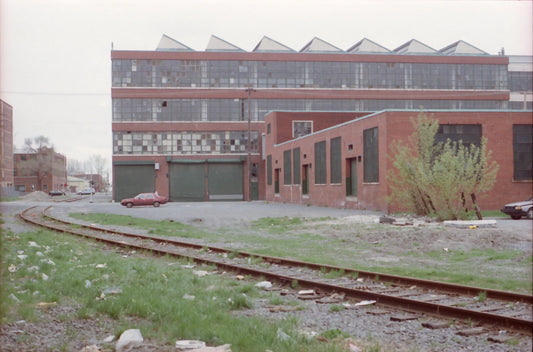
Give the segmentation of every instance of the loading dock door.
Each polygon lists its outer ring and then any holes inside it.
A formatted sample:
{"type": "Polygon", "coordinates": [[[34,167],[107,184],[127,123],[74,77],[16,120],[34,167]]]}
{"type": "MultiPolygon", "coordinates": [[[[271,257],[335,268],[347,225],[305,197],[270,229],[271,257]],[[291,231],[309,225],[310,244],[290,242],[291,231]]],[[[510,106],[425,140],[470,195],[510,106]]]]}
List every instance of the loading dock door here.
{"type": "Polygon", "coordinates": [[[206,200],[206,183],[205,170],[206,166],[205,162],[192,162],[188,163],[173,163],[169,165],[170,201],[202,201],[206,200]]]}
{"type": "Polygon", "coordinates": [[[209,200],[244,200],[243,191],[243,167],[242,163],[234,163],[218,162],[214,163],[208,162],[208,170],[209,200]]]}
{"type": "Polygon", "coordinates": [[[171,201],[186,201],[229,200],[243,200],[243,165],[241,160],[228,160],[210,159],[208,160],[186,160],[172,161],[169,165],[169,175],[170,197],[171,201]]]}
{"type": "Polygon", "coordinates": [[[126,165],[114,164],[114,199],[117,203],[122,199],[132,197],[140,193],[147,192],[155,192],[155,178],[156,176],[154,168],[154,164],[135,165],[131,164],[126,165]]]}

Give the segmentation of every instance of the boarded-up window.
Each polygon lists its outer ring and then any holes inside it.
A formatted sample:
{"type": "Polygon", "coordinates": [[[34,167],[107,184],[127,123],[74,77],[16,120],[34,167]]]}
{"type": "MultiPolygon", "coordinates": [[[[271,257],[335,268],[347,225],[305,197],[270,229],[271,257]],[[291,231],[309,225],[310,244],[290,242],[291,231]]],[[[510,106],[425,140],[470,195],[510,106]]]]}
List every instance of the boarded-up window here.
{"type": "Polygon", "coordinates": [[[533,160],[533,125],[513,125],[513,156],[514,176],[514,180],[533,180],[533,174],[532,170],[533,160]]]}
{"type": "Polygon", "coordinates": [[[267,185],[272,185],[272,155],[268,155],[267,158],[267,185]]]}
{"type": "Polygon", "coordinates": [[[314,150],[315,158],[315,166],[314,164],[315,172],[315,184],[327,184],[327,175],[326,152],[326,141],[316,142],[314,150]]]}
{"type": "Polygon", "coordinates": [[[292,167],[291,154],[291,150],[285,150],[283,154],[283,165],[284,171],[283,169],[284,177],[284,185],[288,185],[292,184],[292,175],[291,171],[292,167]]]}
{"type": "Polygon", "coordinates": [[[311,121],[293,121],[293,138],[297,138],[306,135],[311,134],[313,131],[313,122],[311,121]]]}
{"type": "Polygon", "coordinates": [[[363,165],[364,171],[364,182],[379,182],[379,164],[378,141],[378,129],[379,128],[375,127],[370,129],[364,130],[363,135],[364,151],[363,149],[364,157],[364,161],[363,165]]]}
{"type": "Polygon", "coordinates": [[[331,183],[337,183],[337,184],[342,182],[341,167],[341,137],[337,137],[330,140],[330,163],[331,183]]]}
{"type": "Polygon", "coordinates": [[[298,184],[301,182],[300,173],[301,173],[300,166],[300,148],[296,148],[294,149],[293,150],[293,166],[294,180],[294,184],[298,184]]]}

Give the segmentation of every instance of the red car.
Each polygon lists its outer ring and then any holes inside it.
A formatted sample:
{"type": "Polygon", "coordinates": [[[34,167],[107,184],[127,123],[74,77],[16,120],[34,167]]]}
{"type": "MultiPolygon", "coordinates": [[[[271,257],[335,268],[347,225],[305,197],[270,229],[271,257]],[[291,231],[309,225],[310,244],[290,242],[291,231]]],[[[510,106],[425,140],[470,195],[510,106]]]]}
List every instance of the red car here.
{"type": "Polygon", "coordinates": [[[125,206],[129,208],[135,206],[139,206],[152,205],[155,207],[159,207],[160,204],[164,204],[168,201],[167,197],[160,196],[156,193],[142,193],[132,198],[121,199],[121,205],[125,206]]]}

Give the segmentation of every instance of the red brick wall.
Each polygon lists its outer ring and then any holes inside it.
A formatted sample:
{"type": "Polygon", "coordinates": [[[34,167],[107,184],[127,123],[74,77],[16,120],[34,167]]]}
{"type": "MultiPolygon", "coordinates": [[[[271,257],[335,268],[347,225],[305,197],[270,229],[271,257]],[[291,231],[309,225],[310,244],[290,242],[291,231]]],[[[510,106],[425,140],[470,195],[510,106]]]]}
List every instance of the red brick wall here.
{"type": "MultiPolygon", "coordinates": [[[[388,189],[387,176],[392,167],[393,160],[390,156],[390,144],[396,140],[405,140],[414,130],[410,119],[417,116],[417,111],[385,111],[354,120],[341,126],[316,133],[300,139],[276,145],[273,143],[279,132],[273,127],[286,126],[291,119],[300,119],[306,115],[286,113],[282,115],[272,113],[266,116],[265,123],[272,123],[272,134],[266,137],[266,154],[272,154],[273,168],[281,168],[279,194],[274,194],[274,185],[266,187],[266,200],[327,206],[366,209],[373,209],[385,211],[396,210],[390,208],[387,202],[388,189]],[[314,185],[314,169],[310,173],[309,197],[301,196],[301,185],[283,185],[283,151],[297,147],[301,149],[301,164],[314,164],[314,143],[326,140],[327,170],[328,185],[314,185]],[[357,164],[358,182],[358,194],[357,199],[345,197],[345,188],[346,162],[342,162],[342,185],[329,185],[330,175],[329,164],[330,138],[342,136],[342,161],[361,155],[361,162],[357,164]],[[377,126],[379,130],[378,142],[379,156],[379,182],[368,184],[363,183],[364,158],[363,153],[363,130],[377,126]],[[282,125],[278,119],[286,120],[282,125]],[[352,149],[347,148],[351,143],[352,149]]],[[[512,128],[513,124],[533,124],[532,112],[515,112],[505,111],[499,112],[477,111],[439,111],[432,114],[442,124],[482,124],[482,135],[487,139],[487,148],[492,151],[493,160],[499,164],[499,171],[496,184],[491,192],[484,195],[478,195],[478,200],[482,209],[498,210],[506,203],[527,198],[533,194],[531,181],[513,181],[513,143],[512,128]]]]}

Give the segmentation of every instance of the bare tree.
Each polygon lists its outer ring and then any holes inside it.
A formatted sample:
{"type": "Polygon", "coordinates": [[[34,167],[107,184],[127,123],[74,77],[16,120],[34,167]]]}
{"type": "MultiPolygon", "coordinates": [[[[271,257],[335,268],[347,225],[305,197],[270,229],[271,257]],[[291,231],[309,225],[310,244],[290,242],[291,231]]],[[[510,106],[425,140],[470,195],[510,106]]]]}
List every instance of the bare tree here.
{"type": "Polygon", "coordinates": [[[103,176],[106,170],[106,164],[107,162],[105,158],[100,155],[96,154],[92,155],[91,155],[88,161],[89,166],[90,164],[91,170],[95,173],[103,176]]]}
{"type": "Polygon", "coordinates": [[[67,171],[68,175],[72,175],[81,174],[85,173],[83,163],[78,160],[74,159],[68,159],[67,162],[67,171]]]}

